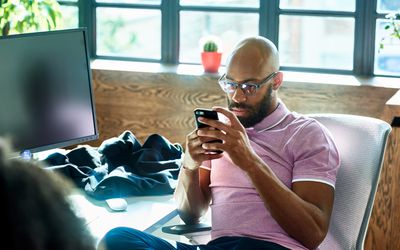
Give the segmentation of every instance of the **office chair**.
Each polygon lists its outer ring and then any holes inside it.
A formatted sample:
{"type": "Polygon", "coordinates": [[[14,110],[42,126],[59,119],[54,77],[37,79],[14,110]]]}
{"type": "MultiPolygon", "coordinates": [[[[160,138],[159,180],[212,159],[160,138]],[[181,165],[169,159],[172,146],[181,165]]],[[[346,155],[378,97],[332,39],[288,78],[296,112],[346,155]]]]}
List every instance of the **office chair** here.
{"type": "MultiPolygon", "coordinates": [[[[341,163],[337,178],[335,190],[335,199],[328,233],[325,239],[320,246],[320,250],[350,249],[355,249],[360,250],[364,249],[364,242],[378,184],[388,137],[392,129],[389,124],[381,120],[369,117],[343,114],[313,114],[308,116],[315,119],[327,127],[335,141],[341,157],[341,163]]],[[[192,232],[186,235],[192,243],[204,243],[204,232],[198,235],[192,232]]]]}
{"type": "Polygon", "coordinates": [[[389,124],[381,120],[373,118],[361,116],[340,114],[314,114],[309,116],[314,118],[327,127],[335,141],[341,157],[341,162],[336,183],[334,204],[327,236],[320,246],[321,250],[327,249],[328,244],[335,249],[364,249],[364,243],[376,193],[388,138],[391,128],[389,124]]]}

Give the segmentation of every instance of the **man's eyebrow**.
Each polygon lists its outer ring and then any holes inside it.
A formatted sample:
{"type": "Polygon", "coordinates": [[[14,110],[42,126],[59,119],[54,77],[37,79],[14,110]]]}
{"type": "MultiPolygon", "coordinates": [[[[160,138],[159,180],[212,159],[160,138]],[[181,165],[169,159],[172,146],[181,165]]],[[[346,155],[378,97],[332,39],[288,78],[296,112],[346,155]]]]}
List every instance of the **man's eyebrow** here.
{"type": "Polygon", "coordinates": [[[241,81],[236,81],[231,78],[227,75],[226,74],[225,78],[236,83],[241,83],[252,82],[256,82],[260,80],[253,78],[252,78],[241,81]]]}

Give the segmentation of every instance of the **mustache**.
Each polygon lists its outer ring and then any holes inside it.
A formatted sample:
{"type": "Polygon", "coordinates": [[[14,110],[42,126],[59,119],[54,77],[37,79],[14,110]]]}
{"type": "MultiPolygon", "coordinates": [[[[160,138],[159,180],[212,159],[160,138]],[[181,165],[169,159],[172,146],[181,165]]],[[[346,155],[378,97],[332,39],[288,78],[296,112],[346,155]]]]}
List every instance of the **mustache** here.
{"type": "Polygon", "coordinates": [[[252,107],[246,104],[242,104],[234,102],[230,102],[228,106],[228,109],[231,110],[234,108],[246,109],[250,109],[251,111],[252,107]]]}

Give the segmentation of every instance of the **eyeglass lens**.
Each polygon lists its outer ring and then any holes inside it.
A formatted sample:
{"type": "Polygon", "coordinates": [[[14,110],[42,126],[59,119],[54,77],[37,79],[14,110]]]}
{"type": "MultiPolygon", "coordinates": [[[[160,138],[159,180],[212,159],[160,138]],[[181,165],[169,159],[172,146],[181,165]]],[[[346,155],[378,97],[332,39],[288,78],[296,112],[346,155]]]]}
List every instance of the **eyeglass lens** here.
{"type": "Polygon", "coordinates": [[[251,95],[255,94],[257,87],[253,84],[248,84],[242,83],[244,84],[238,84],[233,82],[229,82],[225,80],[221,82],[224,91],[228,93],[232,93],[236,91],[237,88],[240,88],[246,96],[247,95],[251,95]]]}

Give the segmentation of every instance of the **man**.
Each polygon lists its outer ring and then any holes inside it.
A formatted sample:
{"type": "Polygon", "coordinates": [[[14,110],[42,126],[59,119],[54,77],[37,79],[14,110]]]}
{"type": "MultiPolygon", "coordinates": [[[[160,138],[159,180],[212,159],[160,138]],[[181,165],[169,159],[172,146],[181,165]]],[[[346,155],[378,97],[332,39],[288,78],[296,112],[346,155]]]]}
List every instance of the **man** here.
{"type": "MultiPolygon", "coordinates": [[[[207,246],[200,246],[200,249],[316,249],[324,239],[328,230],[334,195],[334,186],[339,163],[339,154],[327,129],[314,120],[289,111],[278,97],[277,92],[282,83],[283,76],[279,69],[279,58],[277,50],[273,43],[262,37],[252,37],[240,41],[231,54],[227,62],[227,73],[220,78],[219,83],[227,95],[228,109],[217,107],[213,109],[226,117],[221,121],[200,118],[200,122],[207,124],[211,127],[195,130],[187,136],[184,160],[175,194],[180,217],[187,224],[196,223],[206,212],[211,202],[212,222],[212,239],[207,246]],[[209,150],[222,150],[223,154],[209,154],[209,150]],[[223,142],[215,142],[216,138],[223,142]]],[[[154,249],[162,249],[156,240],[136,235],[143,242],[152,242],[154,249]]],[[[177,249],[195,249],[180,243],[177,249]]],[[[111,238],[115,243],[118,237],[111,238]]],[[[176,249],[169,246],[163,249],[176,249]]]]}

